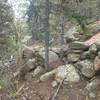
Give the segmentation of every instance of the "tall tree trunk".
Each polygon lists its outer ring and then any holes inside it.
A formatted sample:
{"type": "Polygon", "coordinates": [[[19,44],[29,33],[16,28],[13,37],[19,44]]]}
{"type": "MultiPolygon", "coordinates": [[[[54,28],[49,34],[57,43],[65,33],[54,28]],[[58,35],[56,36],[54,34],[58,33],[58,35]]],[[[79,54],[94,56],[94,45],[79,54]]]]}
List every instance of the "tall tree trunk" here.
{"type": "MultiPolygon", "coordinates": [[[[38,36],[37,32],[38,26],[38,14],[35,14],[32,19],[32,39],[34,43],[36,40],[38,40],[38,36]]],[[[38,7],[34,4],[37,2],[36,0],[32,0],[32,1],[34,8],[35,12],[37,8],[38,7]]]]}
{"type": "Polygon", "coordinates": [[[35,18],[33,18],[32,27],[32,39],[34,43],[36,40],[38,40],[37,29],[37,19],[35,18]]]}
{"type": "Polygon", "coordinates": [[[44,21],[45,34],[45,67],[47,71],[49,64],[49,9],[50,11],[49,4],[49,0],[46,0],[45,13],[45,18],[44,19],[45,23],[44,21]]]}
{"type": "Polygon", "coordinates": [[[64,44],[64,14],[63,13],[64,9],[63,5],[65,1],[66,0],[61,0],[61,44],[64,44]]]}
{"type": "Polygon", "coordinates": [[[61,44],[64,44],[64,16],[62,14],[61,19],[61,44]]]}

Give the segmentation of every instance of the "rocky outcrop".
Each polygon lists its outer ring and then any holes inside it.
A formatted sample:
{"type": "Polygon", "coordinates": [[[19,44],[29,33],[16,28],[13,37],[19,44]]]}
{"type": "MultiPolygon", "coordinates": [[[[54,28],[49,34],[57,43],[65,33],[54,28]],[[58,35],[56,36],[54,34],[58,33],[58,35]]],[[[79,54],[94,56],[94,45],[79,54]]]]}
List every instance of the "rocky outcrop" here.
{"type": "MultiPolygon", "coordinates": [[[[63,46],[55,47],[50,48],[49,53],[49,72],[46,73],[40,76],[40,81],[45,81],[51,78],[55,80],[52,82],[52,86],[54,87],[63,80],[63,82],[64,84],[80,82],[79,81],[82,76],[84,76],[89,79],[91,79],[96,76],[97,71],[100,71],[100,43],[96,41],[97,42],[91,42],[91,40],[84,42],[77,41],[73,39],[69,44],[63,46]]],[[[37,46],[36,48],[35,46],[29,47],[24,45],[23,54],[23,60],[27,58],[25,66],[22,67],[20,71],[20,75],[23,76],[24,76],[31,71],[33,71],[33,77],[34,77],[45,70],[45,66],[44,68],[45,62],[45,50],[42,46],[41,48],[37,46]]],[[[93,81],[92,81],[88,84],[87,85],[87,89],[89,90],[92,83],[94,84],[94,79],[93,81]]],[[[98,85],[100,81],[99,81],[93,86],[98,86],[98,85]]],[[[96,80],[98,80],[97,78],[96,80]]]]}

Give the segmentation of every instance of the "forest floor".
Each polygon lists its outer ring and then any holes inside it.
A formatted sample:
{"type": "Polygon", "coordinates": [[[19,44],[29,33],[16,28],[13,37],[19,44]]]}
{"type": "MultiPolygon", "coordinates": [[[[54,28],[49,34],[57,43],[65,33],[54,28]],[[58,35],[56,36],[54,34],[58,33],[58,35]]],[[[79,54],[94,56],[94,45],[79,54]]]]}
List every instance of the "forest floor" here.
{"type": "MultiPolygon", "coordinates": [[[[8,89],[10,88],[3,89],[2,90],[0,86],[0,100],[52,100],[54,99],[52,99],[57,90],[58,86],[54,88],[53,88],[51,84],[53,81],[53,79],[47,80],[49,81],[41,82],[39,81],[39,77],[41,76],[33,77],[32,78],[29,74],[28,79],[23,82],[18,84],[18,82],[15,86],[17,90],[17,94],[16,98],[12,99],[14,98],[9,97],[9,93],[7,93],[8,91],[6,89],[10,90],[8,89]]],[[[67,85],[62,84],[54,100],[96,100],[100,100],[100,91],[95,91],[95,95],[91,94],[89,95],[89,94],[85,93],[88,91],[84,91],[84,89],[88,81],[86,80],[88,79],[83,78],[76,84],[65,84],[67,85]],[[93,97],[91,98],[90,99],[90,95],[93,97]]],[[[97,39],[96,36],[97,38],[99,34],[94,37],[97,39]]],[[[95,38],[93,38],[92,43],[94,39],[95,38]]],[[[10,87],[11,90],[11,86],[9,86],[10,87]]]]}
{"type": "MultiPolygon", "coordinates": [[[[36,78],[30,79],[25,82],[24,85],[23,89],[20,92],[17,100],[52,100],[53,97],[58,87],[54,88],[53,88],[51,84],[53,80],[54,79],[49,80],[45,82],[38,82],[38,77],[36,78]]],[[[55,99],[53,100],[100,100],[100,90],[98,93],[98,91],[94,94],[96,94],[94,98],[89,98],[89,94],[88,96],[84,91],[84,87],[85,88],[87,82],[84,79],[82,80],[78,83],[73,85],[69,84],[71,85],[64,85],[62,84],[61,88],[59,90],[58,94],[57,94],[55,99]]]]}
{"type": "MultiPolygon", "coordinates": [[[[27,80],[23,83],[24,85],[23,89],[21,90],[19,94],[20,94],[17,99],[20,100],[52,100],[54,99],[52,99],[57,90],[58,86],[54,88],[53,88],[51,84],[53,81],[53,79],[47,80],[49,81],[41,82],[38,81],[39,77],[40,76],[33,78],[28,78],[28,80],[27,80]]],[[[62,84],[57,95],[56,96],[54,100],[96,100],[100,100],[100,91],[95,91],[95,96],[92,94],[85,93],[88,92],[84,90],[85,87],[88,81],[86,80],[88,79],[82,78],[81,78],[80,82],[76,84],[65,84],[67,85],[62,84]],[[90,95],[92,95],[92,98],[90,98],[90,95]]],[[[100,34],[98,34],[96,35],[90,40],[85,43],[91,43],[91,41],[94,42],[96,40],[99,41],[98,36],[99,35],[100,35],[100,34]],[[94,38],[95,36],[95,39],[94,38]]],[[[18,87],[19,87],[19,88],[23,86],[21,83],[18,87]]],[[[57,46],[56,44],[56,47],[59,47],[60,45],[57,46]]],[[[42,44],[37,44],[40,45],[42,44]]],[[[54,45],[53,47],[55,47],[54,45]]]]}

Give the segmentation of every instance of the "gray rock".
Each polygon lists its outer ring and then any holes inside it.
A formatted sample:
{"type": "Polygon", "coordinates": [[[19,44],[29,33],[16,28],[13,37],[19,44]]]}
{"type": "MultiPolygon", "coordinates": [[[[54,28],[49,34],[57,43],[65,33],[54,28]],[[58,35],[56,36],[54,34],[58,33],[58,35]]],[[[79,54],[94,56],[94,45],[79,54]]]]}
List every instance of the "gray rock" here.
{"type": "Polygon", "coordinates": [[[69,53],[67,56],[68,63],[69,61],[70,63],[73,62],[77,62],[79,60],[80,56],[80,54],[73,53],[69,53]]]}
{"type": "Polygon", "coordinates": [[[90,58],[90,52],[88,51],[84,52],[81,54],[81,55],[80,59],[83,60],[90,58]]]}
{"type": "Polygon", "coordinates": [[[82,60],[89,59],[93,60],[95,58],[96,54],[96,52],[86,51],[87,52],[83,52],[80,58],[82,60]]]}
{"type": "Polygon", "coordinates": [[[84,61],[80,61],[76,64],[77,66],[77,67],[85,77],[90,78],[94,76],[95,74],[94,66],[92,62],[89,60],[82,60],[84,61]]]}
{"type": "Polygon", "coordinates": [[[71,43],[70,43],[69,47],[70,49],[79,50],[83,50],[89,47],[83,43],[85,42],[75,41],[71,43]]]}
{"type": "Polygon", "coordinates": [[[94,44],[96,44],[98,50],[100,50],[100,41],[98,41],[94,44]]]}
{"type": "Polygon", "coordinates": [[[37,66],[37,67],[32,74],[33,76],[33,77],[42,73],[44,69],[43,67],[39,66],[37,66]]]}
{"type": "Polygon", "coordinates": [[[97,48],[96,44],[92,44],[89,49],[89,52],[92,53],[96,53],[97,49],[97,48]]]}
{"type": "Polygon", "coordinates": [[[89,92],[93,91],[92,92],[96,90],[100,90],[100,76],[93,78],[90,83],[87,84],[86,88],[89,92]]]}
{"type": "Polygon", "coordinates": [[[28,74],[27,73],[33,69],[35,69],[36,66],[34,66],[34,59],[29,59],[26,64],[23,65],[19,72],[19,76],[20,80],[22,80],[26,77],[24,76],[28,74]]]}
{"type": "Polygon", "coordinates": [[[22,48],[24,48],[23,53],[22,55],[23,59],[27,61],[27,60],[32,58],[33,56],[33,50],[29,48],[25,47],[22,48]]]}
{"type": "MultiPolygon", "coordinates": [[[[49,51],[49,63],[54,62],[59,60],[59,58],[57,54],[52,51],[49,51]]],[[[40,56],[44,59],[45,59],[45,50],[40,50],[39,53],[40,56]]]]}
{"type": "Polygon", "coordinates": [[[35,68],[34,63],[35,63],[35,59],[33,58],[34,59],[29,59],[26,64],[29,69],[30,70],[34,68],[35,68]]]}
{"type": "Polygon", "coordinates": [[[78,71],[76,71],[74,66],[70,64],[66,64],[66,65],[59,66],[57,69],[57,73],[55,74],[55,78],[57,82],[61,82],[64,78],[64,83],[66,84],[68,82],[72,83],[79,82],[80,78],[79,74],[76,72],[78,71]]]}
{"type": "Polygon", "coordinates": [[[52,78],[55,78],[55,80],[58,84],[59,83],[64,80],[64,84],[72,83],[79,82],[80,78],[79,74],[76,72],[78,71],[76,71],[74,66],[70,64],[65,64],[67,65],[62,65],[55,69],[42,75],[40,78],[40,81],[45,81],[52,78]]]}
{"type": "Polygon", "coordinates": [[[78,34],[78,27],[76,26],[72,27],[67,31],[68,32],[64,34],[66,35],[64,36],[66,40],[67,43],[70,42],[78,40],[80,38],[76,38],[75,35],[76,34],[78,34]]]}
{"type": "Polygon", "coordinates": [[[51,84],[53,88],[57,86],[58,85],[57,81],[53,81],[51,84]]]}

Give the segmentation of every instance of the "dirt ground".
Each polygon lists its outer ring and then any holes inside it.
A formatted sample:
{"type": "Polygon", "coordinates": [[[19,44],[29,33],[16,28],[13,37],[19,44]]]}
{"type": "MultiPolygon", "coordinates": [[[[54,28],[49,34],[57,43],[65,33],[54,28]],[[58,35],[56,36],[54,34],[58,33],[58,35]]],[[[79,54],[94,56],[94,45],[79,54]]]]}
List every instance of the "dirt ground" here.
{"type": "MultiPolygon", "coordinates": [[[[53,88],[51,84],[53,80],[54,79],[49,80],[45,82],[40,82],[39,83],[38,78],[35,78],[31,79],[30,77],[30,79],[25,82],[24,81],[24,86],[22,90],[20,92],[18,98],[15,99],[20,100],[52,100],[53,97],[57,89],[57,87],[53,88]]],[[[85,93],[88,92],[84,90],[84,88],[86,85],[87,81],[85,81],[84,79],[79,82],[79,83],[71,85],[72,84],[68,85],[69,84],[65,85],[62,85],[55,99],[53,100],[100,100],[100,91],[96,91],[95,93],[95,97],[91,98],[90,98],[88,94],[85,93]]]]}

